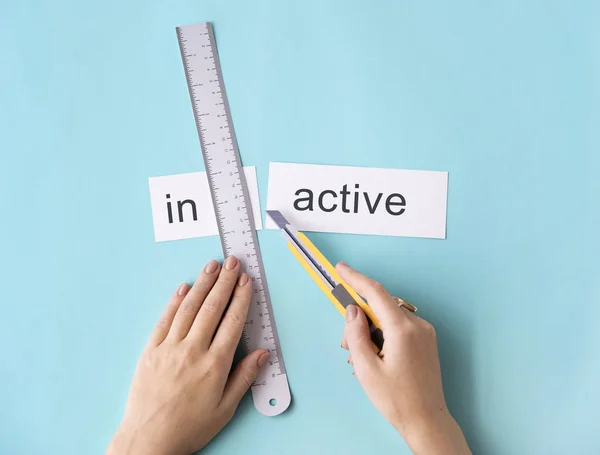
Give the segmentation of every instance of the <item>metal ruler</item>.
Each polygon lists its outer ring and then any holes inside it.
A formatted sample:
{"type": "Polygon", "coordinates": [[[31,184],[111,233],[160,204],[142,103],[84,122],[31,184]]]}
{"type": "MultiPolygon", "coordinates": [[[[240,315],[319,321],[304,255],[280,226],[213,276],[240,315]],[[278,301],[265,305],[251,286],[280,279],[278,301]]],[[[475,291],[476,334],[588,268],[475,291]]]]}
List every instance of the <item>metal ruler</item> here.
{"type": "Polygon", "coordinates": [[[205,22],[176,28],[183,63],[211,193],[212,200],[216,215],[224,256],[234,255],[241,260],[242,268],[250,277],[253,287],[252,299],[242,338],[245,351],[249,352],[258,349],[265,349],[271,352],[271,356],[251,388],[254,403],[257,410],[267,416],[278,415],[287,409],[291,401],[291,397],[262,261],[247,186],[244,175],[224,84],[211,23],[205,22]]]}

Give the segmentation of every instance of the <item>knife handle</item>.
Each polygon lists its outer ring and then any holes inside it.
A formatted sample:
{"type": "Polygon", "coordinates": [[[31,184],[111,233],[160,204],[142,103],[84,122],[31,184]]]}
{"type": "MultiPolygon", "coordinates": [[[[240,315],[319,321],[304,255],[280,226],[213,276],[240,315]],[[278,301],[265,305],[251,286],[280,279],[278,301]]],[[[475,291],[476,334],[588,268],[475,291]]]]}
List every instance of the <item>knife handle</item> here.
{"type": "Polygon", "coordinates": [[[325,271],[339,284],[332,290],[324,283],[315,270],[311,267],[292,242],[288,242],[288,247],[292,253],[338,311],[345,319],[346,307],[350,304],[356,304],[361,308],[367,317],[371,339],[373,343],[375,352],[379,353],[383,346],[384,340],[382,331],[378,320],[371,308],[358,294],[352,287],[342,280],[335,268],[303,233],[297,231],[296,235],[303,245],[313,256],[320,264],[325,271]]]}

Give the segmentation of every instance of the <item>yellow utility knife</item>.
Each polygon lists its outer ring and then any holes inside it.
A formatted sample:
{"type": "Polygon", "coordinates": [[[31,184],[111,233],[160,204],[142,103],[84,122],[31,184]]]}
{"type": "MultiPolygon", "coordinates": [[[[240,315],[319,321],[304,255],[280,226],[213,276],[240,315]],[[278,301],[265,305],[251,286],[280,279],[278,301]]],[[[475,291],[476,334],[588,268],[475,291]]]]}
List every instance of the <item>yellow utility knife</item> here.
{"type": "Polygon", "coordinates": [[[359,305],[367,316],[371,338],[377,353],[382,349],[384,341],[382,330],[376,317],[372,310],[368,305],[348,284],[343,281],[333,266],[305,235],[292,226],[279,211],[270,210],[266,212],[277,225],[288,244],[288,248],[323,292],[330,300],[340,313],[345,316],[346,307],[351,304],[359,305]]]}

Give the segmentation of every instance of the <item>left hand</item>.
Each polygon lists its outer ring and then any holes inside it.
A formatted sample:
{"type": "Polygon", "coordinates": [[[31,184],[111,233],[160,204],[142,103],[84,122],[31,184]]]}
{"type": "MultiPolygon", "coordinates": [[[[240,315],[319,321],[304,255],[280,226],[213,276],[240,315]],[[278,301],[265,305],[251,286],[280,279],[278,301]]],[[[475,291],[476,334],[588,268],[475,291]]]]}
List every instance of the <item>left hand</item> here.
{"type": "Polygon", "coordinates": [[[124,418],[107,451],[107,455],[188,455],[204,447],[231,419],[240,401],[269,357],[269,352],[262,350],[254,351],[245,357],[229,376],[234,356],[246,318],[252,291],[251,281],[245,273],[240,274],[240,262],[234,257],[228,257],[222,268],[215,260],[208,263],[191,289],[184,282],[172,297],[140,358],[130,391],[124,418]]]}

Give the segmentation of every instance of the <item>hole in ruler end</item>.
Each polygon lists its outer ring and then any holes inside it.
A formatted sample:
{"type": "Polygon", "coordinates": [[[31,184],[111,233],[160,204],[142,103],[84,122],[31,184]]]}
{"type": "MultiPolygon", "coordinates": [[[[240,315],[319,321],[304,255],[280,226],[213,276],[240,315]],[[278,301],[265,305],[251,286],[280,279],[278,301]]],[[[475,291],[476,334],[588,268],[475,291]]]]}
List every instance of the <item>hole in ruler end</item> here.
{"type": "MultiPolygon", "coordinates": [[[[260,413],[266,416],[275,416],[280,414],[288,408],[291,402],[291,395],[287,381],[287,377],[284,372],[273,377],[270,375],[264,378],[265,380],[252,387],[252,394],[255,407],[260,413]]],[[[259,375],[259,380],[262,379],[259,375]]]]}

